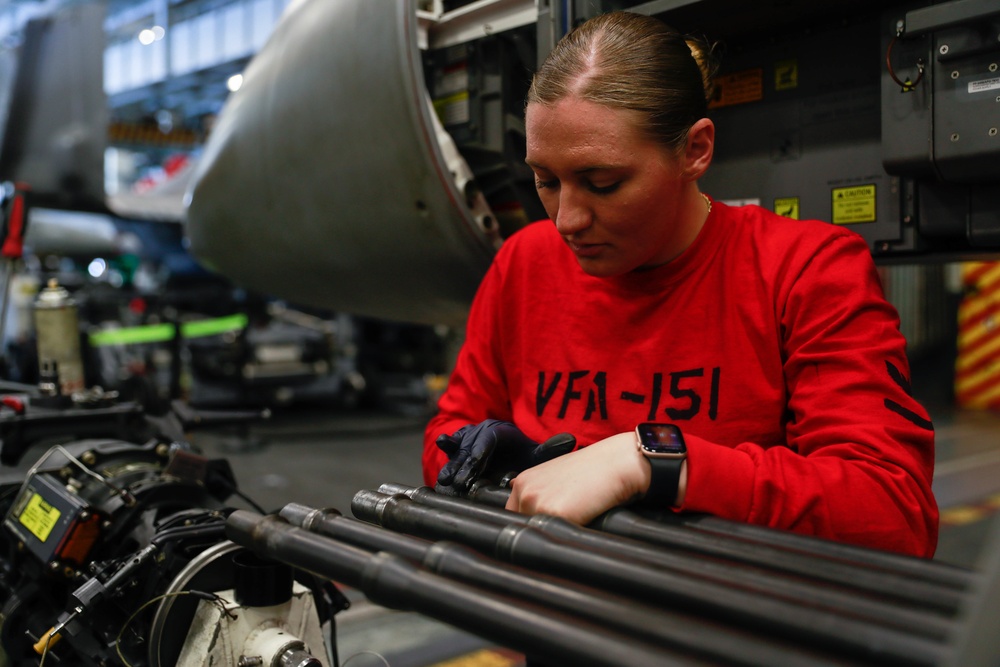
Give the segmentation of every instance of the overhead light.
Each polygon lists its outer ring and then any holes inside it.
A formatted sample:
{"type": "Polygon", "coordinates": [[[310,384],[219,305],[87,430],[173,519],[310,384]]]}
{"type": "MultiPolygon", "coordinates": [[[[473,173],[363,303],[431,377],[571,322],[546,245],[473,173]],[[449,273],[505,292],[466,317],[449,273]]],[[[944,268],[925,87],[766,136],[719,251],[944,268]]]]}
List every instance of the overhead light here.
{"type": "Polygon", "coordinates": [[[150,28],[143,29],[138,35],[138,39],[142,45],[149,45],[156,41],[162,40],[165,35],[165,29],[161,26],[155,25],[150,28]]]}
{"type": "Polygon", "coordinates": [[[227,87],[231,92],[235,92],[240,89],[243,83],[243,74],[238,73],[229,77],[227,81],[227,87]]]}
{"type": "Polygon", "coordinates": [[[107,262],[102,258],[94,258],[88,266],[88,272],[92,277],[97,278],[101,277],[107,271],[107,262]]]}

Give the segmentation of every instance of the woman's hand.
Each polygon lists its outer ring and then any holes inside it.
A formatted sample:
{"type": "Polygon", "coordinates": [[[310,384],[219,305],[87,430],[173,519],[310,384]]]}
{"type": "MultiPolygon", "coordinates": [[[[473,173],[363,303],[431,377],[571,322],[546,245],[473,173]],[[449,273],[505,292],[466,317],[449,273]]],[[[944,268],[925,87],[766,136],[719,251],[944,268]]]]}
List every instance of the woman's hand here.
{"type": "Polygon", "coordinates": [[[523,471],[511,482],[511,493],[505,509],[527,514],[547,514],[561,517],[577,524],[586,524],[607,510],[626,503],[645,493],[650,483],[650,465],[637,449],[635,432],[628,432],[615,435],[573,452],[523,471]]]}
{"type": "Polygon", "coordinates": [[[517,472],[572,451],[576,443],[575,438],[570,434],[564,433],[553,436],[541,443],[531,440],[512,423],[493,419],[489,419],[475,425],[470,424],[451,435],[442,435],[437,438],[436,445],[449,456],[449,461],[439,473],[436,490],[447,495],[463,495],[481,477],[504,475],[509,472],[517,472]]]}

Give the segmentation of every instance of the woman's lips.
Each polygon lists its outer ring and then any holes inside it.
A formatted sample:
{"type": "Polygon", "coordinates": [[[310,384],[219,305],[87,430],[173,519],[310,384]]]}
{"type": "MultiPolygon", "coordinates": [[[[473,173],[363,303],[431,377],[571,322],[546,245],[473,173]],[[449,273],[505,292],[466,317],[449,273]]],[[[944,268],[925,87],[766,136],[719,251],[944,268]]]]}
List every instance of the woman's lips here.
{"type": "Polygon", "coordinates": [[[599,243],[582,243],[571,241],[566,241],[567,244],[577,257],[590,258],[597,256],[603,252],[607,246],[607,244],[599,243]]]}

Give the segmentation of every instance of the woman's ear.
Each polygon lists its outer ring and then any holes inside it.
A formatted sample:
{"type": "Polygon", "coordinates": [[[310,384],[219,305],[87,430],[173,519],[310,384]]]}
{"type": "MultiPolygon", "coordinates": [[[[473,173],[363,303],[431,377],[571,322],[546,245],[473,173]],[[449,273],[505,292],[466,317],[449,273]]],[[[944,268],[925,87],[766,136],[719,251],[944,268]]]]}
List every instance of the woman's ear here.
{"type": "Polygon", "coordinates": [[[714,151],[715,131],[714,123],[709,118],[702,118],[694,123],[688,131],[684,157],[684,175],[692,180],[697,180],[706,172],[711,163],[714,151]]]}

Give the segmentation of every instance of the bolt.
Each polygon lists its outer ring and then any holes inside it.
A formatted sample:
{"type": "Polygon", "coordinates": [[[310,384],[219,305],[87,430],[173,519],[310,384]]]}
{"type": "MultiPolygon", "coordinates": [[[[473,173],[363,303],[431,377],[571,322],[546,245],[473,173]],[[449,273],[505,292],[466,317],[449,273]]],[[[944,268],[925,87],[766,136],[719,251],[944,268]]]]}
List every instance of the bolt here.
{"type": "Polygon", "coordinates": [[[240,656],[240,657],[237,663],[237,667],[258,667],[264,663],[262,656],[245,656],[240,656]]]}
{"type": "Polygon", "coordinates": [[[88,450],[82,454],[80,458],[83,463],[89,466],[95,464],[97,459],[96,454],[92,451],[88,450]]]}
{"type": "Polygon", "coordinates": [[[998,67],[997,63],[991,63],[987,69],[991,72],[996,72],[998,68],[998,67]]]}
{"type": "Polygon", "coordinates": [[[170,446],[165,443],[160,443],[156,448],[156,452],[157,456],[164,457],[168,456],[170,450],[170,446]]]}
{"type": "Polygon", "coordinates": [[[951,78],[954,79],[958,79],[960,75],[958,71],[956,70],[955,70],[951,72],[951,78]]]}
{"type": "Polygon", "coordinates": [[[950,136],[950,140],[953,142],[957,142],[960,138],[958,133],[954,133],[950,136]]]}
{"type": "Polygon", "coordinates": [[[988,130],[988,135],[992,137],[997,136],[998,132],[998,128],[994,127],[993,127],[988,130]]]}
{"type": "Polygon", "coordinates": [[[949,46],[946,44],[942,44],[939,48],[939,52],[942,56],[943,55],[947,54],[949,50],[949,46]]]}

